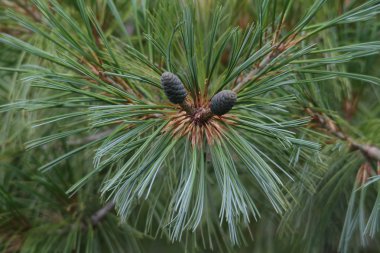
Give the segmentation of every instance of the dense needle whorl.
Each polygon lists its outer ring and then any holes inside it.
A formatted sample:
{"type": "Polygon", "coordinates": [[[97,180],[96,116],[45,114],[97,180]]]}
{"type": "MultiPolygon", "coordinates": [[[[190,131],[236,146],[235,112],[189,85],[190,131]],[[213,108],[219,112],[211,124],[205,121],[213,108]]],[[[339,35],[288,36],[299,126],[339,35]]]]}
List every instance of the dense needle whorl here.
{"type": "Polygon", "coordinates": [[[210,108],[213,114],[220,116],[230,111],[236,102],[237,98],[237,97],[236,93],[230,90],[223,90],[214,95],[212,99],[211,98],[210,108]]]}
{"type": "Polygon", "coordinates": [[[183,102],[186,98],[187,94],[186,90],[180,79],[175,74],[168,72],[164,72],[161,77],[161,83],[163,87],[165,93],[168,98],[171,102],[175,104],[179,104],[183,102]]]}

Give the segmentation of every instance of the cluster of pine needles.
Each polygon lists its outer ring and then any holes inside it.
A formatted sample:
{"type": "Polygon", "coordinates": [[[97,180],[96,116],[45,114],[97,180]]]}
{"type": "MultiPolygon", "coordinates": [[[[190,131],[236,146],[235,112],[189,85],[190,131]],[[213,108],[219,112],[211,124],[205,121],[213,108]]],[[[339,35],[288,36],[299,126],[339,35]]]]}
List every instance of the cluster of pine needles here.
{"type": "Polygon", "coordinates": [[[7,252],[227,252],[335,252],[375,252],[379,248],[380,208],[380,75],[378,70],[380,47],[380,0],[304,0],[230,0],[226,2],[194,0],[179,1],[67,0],[0,0],[0,252],[7,252]]]}

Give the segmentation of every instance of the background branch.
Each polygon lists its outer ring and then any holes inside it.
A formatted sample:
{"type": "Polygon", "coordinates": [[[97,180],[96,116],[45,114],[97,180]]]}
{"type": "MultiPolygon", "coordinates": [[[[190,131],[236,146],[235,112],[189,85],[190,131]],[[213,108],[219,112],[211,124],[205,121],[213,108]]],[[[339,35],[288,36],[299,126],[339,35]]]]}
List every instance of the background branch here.
{"type": "Polygon", "coordinates": [[[365,157],[378,161],[380,161],[380,148],[374,145],[364,144],[354,140],[353,138],[349,136],[341,130],[339,126],[329,117],[325,113],[316,112],[309,108],[305,109],[309,115],[312,116],[313,120],[318,123],[320,127],[324,128],[326,130],[331,134],[335,136],[341,140],[348,142],[352,150],[360,150],[365,157]]]}
{"type": "Polygon", "coordinates": [[[113,202],[108,202],[105,206],[100,209],[91,216],[91,222],[93,226],[95,226],[101,222],[109,212],[113,210],[115,206],[115,203],[113,202]]]}

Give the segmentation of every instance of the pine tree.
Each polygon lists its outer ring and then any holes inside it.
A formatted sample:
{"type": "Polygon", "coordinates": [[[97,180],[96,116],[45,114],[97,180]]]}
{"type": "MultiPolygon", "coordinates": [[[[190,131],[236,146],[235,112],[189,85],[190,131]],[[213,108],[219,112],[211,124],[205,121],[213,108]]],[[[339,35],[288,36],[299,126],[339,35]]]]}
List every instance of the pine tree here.
{"type": "Polygon", "coordinates": [[[1,118],[0,153],[0,252],[253,252],[339,252],[376,252],[379,247],[380,205],[380,78],[377,70],[380,48],[380,0],[315,1],[269,0],[190,1],[54,0],[0,0],[0,112],[1,118]]]}

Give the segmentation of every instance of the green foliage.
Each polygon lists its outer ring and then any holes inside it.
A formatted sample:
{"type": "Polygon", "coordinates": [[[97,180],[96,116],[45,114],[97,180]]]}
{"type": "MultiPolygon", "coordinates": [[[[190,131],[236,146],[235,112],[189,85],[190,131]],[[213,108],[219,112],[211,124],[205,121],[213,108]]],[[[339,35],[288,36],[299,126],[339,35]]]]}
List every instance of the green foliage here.
{"type": "Polygon", "coordinates": [[[135,238],[141,238],[140,234],[127,225],[118,226],[118,218],[114,215],[109,215],[100,223],[94,224],[91,219],[91,214],[101,207],[96,195],[95,184],[84,189],[81,193],[70,197],[65,193],[65,189],[71,181],[67,175],[43,176],[34,172],[30,173],[17,172],[17,168],[11,167],[3,171],[9,174],[2,180],[3,185],[0,189],[1,199],[1,239],[2,243],[0,250],[7,252],[15,251],[26,252],[120,252],[127,250],[134,253],[139,251],[135,238]]]}
{"type": "Polygon", "coordinates": [[[4,31],[0,36],[0,112],[3,116],[0,162],[16,172],[2,172],[0,223],[0,236],[10,242],[0,246],[2,251],[39,252],[69,251],[88,252],[136,252],[141,237],[163,238],[180,242],[180,247],[194,251],[205,248],[222,252],[239,250],[234,247],[250,244],[249,237],[253,237],[255,247],[262,252],[322,252],[328,250],[351,252],[377,247],[380,190],[378,186],[377,161],[357,152],[351,152],[348,138],[332,139],[333,131],[320,132],[311,124],[310,109],[327,114],[354,140],[380,145],[378,130],[380,109],[378,102],[380,79],[375,67],[380,49],[378,14],[380,10],[380,1],[304,1],[228,1],[222,6],[213,1],[74,1],[34,0],[29,5],[34,15],[10,6],[0,10],[7,15],[0,27],[13,27],[23,31],[22,35],[4,31]],[[166,70],[174,73],[181,79],[188,93],[187,102],[199,110],[207,108],[212,97],[222,90],[233,90],[237,95],[237,102],[228,114],[198,123],[179,106],[170,103],[161,86],[160,77],[166,70]],[[99,198],[106,203],[115,203],[116,214],[111,212],[97,224],[90,219],[101,207],[99,198]],[[266,235],[274,238],[265,249],[266,235]],[[346,109],[355,103],[355,110],[346,109]]]}

